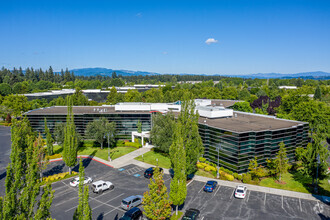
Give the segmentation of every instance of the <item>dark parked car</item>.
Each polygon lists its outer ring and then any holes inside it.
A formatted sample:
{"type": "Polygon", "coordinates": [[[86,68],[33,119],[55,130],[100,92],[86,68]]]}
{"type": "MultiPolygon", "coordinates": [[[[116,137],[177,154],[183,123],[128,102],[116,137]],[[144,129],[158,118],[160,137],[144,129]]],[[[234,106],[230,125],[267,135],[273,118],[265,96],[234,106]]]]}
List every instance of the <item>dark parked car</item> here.
{"type": "MultiPolygon", "coordinates": [[[[188,174],[187,176],[187,180],[189,180],[193,179],[193,178],[195,174],[193,172],[192,174],[188,174]]],[[[171,167],[171,169],[169,169],[169,171],[171,178],[174,178],[174,171],[171,167]]]]}
{"type": "MultiPolygon", "coordinates": [[[[144,173],[144,177],[147,178],[151,178],[153,176],[155,167],[151,167],[147,169],[144,173]]],[[[163,173],[163,168],[159,168],[161,173],[162,171],[163,173]]]]}
{"type": "Polygon", "coordinates": [[[204,191],[207,192],[213,192],[213,191],[216,187],[217,186],[217,182],[215,181],[209,181],[205,184],[204,189],[204,191]]]}
{"type": "Polygon", "coordinates": [[[182,219],[183,220],[194,220],[198,219],[199,213],[200,215],[200,211],[196,209],[190,209],[186,210],[186,211],[182,219]]]}
{"type": "Polygon", "coordinates": [[[131,209],[124,214],[119,220],[141,220],[143,216],[142,212],[139,208],[135,207],[131,209]]]}

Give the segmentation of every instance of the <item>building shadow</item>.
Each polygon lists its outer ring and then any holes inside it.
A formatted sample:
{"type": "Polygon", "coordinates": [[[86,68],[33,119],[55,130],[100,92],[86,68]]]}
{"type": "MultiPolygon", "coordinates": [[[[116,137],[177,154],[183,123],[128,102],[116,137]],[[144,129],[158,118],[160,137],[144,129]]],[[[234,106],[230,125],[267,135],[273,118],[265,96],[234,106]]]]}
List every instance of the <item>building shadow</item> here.
{"type": "Polygon", "coordinates": [[[325,216],[324,214],[320,213],[318,214],[321,220],[329,220],[330,218],[330,216],[325,216]]]}

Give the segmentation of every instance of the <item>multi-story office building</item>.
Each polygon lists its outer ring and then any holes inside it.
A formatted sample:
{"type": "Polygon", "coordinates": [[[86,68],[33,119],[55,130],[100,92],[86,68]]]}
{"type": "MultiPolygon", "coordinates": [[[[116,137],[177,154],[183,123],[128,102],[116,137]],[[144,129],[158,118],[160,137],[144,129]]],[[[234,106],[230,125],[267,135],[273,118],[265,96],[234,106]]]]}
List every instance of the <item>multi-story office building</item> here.
{"type": "MultiPolygon", "coordinates": [[[[235,102],[224,100],[196,100],[196,110],[200,114],[199,123],[199,132],[205,148],[204,153],[204,157],[210,161],[225,167],[236,172],[241,173],[247,171],[250,160],[257,156],[259,164],[266,165],[266,159],[274,157],[279,148],[279,143],[283,141],[286,146],[288,157],[293,160],[295,148],[301,146],[306,147],[308,140],[308,123],[303,122],[279,119],[275,117],[254,114],[250,113],[236,112],[225,107],[232,106],[235,102]]],[[[134,133],[137,129],[138,120],[142,122],[143,131],[150,131],[152,126],[152,114],[155,112],[165,113],[171,111],[176,115],[180,113],[181,107],[179,103],[174,104],[158,103],[120,103],[113,106],[74,106],[73,111],[75,118],[75,122],[78,132],[83,136],[87,123],[99,117],[105,117],[110,121],[116,122],[117,132],[117,138],[124,139],[130,139],[133,131],[134,133]]],[[[42,133],[44,132],[44,118],[47,118],[48,127],[53,130],[56,122],[65,122],[67,111],[66,107],[55,106],[47,108],[33,110],[26,113],[33,129],[42,133]]]]}

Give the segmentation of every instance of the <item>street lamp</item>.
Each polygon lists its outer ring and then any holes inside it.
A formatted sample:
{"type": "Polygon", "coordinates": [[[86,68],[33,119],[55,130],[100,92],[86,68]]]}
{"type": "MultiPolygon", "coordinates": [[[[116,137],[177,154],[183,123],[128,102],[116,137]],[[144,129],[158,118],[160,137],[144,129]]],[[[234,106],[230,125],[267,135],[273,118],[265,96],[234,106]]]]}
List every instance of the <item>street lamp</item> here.
{"type": "MultiPolygon", "coordinates": [[[[110,135],[110,131],[108,134],[107,132],[108,142],[108,161],[111,162],[110,149],[110,140],[109,142],[110,135]]],[[[112,137],[115,135],[111,134],[112,137]]]]}

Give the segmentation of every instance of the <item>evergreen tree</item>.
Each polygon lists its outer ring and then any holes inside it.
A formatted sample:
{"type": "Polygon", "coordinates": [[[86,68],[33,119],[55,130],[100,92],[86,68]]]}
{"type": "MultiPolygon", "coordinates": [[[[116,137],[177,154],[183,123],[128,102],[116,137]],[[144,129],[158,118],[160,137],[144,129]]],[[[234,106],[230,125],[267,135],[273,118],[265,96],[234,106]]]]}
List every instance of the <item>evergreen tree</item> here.
{"type": "Polygon", "coordinates": [[[12,133],[12,142],[11,161],[8,165],[7,170],[7,175],[5,185],[5,196],[3,201],[2,214],[2,219],[45,219],[50,217],[49,209],[53,198],[53,192],[50,185],[45,187],[46,190],[42,193],[41,198],[37,204],[37,199],[40,193],[39,164],[39,155],[38,153],[43,146],[38,143],[38,140],[34,141],[34,137],[30,127],[26,119],[24,119],[20,122],[13,120],[12,133]],[[44,211],[48,209],[48,213],[44,211]]]}
{"type": "Polygon", "coordinates": [[[322,92],[320,86],[318,85],[315,90],[314,97],[315,100],[321,100],[322,98],[322,92]]]}
{"type": "Polygon", "coordinates": [[[287,171],[289,167],[288,158],[287,158],[285,145],[282,141],[279,145],[279,147],[280,147],[275,159],[275,164],[277,165],[277,169],[279,174],[279,179],[281,182],[281,175],[287,172],[287,171]]]}
{"type": "Polygon", "coordinates": [[[137,125],[137,131],[138,133],[142,133],[142,124],[140,120],[138,120],[137,125]]]}
{"type": "Polygon", "coordinates": [[[116,88],[113,86],[110,90],[108,97],[107,95],[107,100],[110,105],[113,105],[117,103],[118,101],[119,94],[117,92],[116,88]]]}
{"type": "Polygon", "coordinates": [[[74,123],[74,117],[72,107],[72,98],[68,96],[67,101],[68,105],[67,109],[68,109],[65,129],[64,133],[63,154],[63,160],[65,163],[69,168],[69,172],[71,175],[71,167],[75,166],[77,161],[77,153],[78,143],[75,124],[74,123]]]}
{"type": "Polygon", "coordinates": [[[167,189],[164,183],[163,176],[158,167],[157,167],[154,172],[154,180],[150,177],[149,191],[145,191],[142,202],[144,210],[144,215],[148,218],[152,220],[164,220],[170,217],[171,211],[171,203],[168,197],[167,189]]]}
{"type": "Polygon", "coordinates": [[[47,123],[46,117],[44,120],[45,122],[45,132],[46,140],[47,148],[47,152],[49,156],[53,155],[53,139],[51,134],[48,128],[47,123]]]}
{"type": "Polygon", "coordinates": [[[181,124],[181,133],[186,154],[186,173],[188,174],[195,173],[197,170],[196,164],[198,159],[203,153],[204,149],[202,141],[198,131],[198,122],[199,114],[195,112],[195,104],[193,100],[188,100],[186,95],[185,100],[187,101],[183,101],[181,107],[181,112],[178,118],[181,124]]]}
{"type": "Polygon", "coordinates": [[[170,198],[172,202],[176,207],[176,216],[178,213],[178,206],[184,203],[185,200],[187,195],[186,176],[186,159],[185,150],[183,146],[183,140],[181,136],[180,129],[181,131],[181,124],[179,121],[177,124],[176,130],[173,135],[173,142],[170,148],[170,157],[174,172],[174,176],[172,180],[171,179],[170,190],[170,198]]]}

